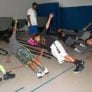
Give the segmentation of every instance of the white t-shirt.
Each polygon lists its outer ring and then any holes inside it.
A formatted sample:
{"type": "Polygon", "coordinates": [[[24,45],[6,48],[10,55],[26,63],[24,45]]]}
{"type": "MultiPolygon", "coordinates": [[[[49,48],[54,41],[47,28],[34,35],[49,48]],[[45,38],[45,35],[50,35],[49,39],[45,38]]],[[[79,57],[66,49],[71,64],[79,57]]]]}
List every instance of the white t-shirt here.
{"type": "MultiPolygon", "coordinates": [[[[36,11],[32,8],[30,8],[29,10],[28,8],[27,15],[30,15],[31,25],[36,26],[37,26],[37,15],[36,11]]],[[[28,21],[28,26],[30,26],[30,23],[28,21]]]]}

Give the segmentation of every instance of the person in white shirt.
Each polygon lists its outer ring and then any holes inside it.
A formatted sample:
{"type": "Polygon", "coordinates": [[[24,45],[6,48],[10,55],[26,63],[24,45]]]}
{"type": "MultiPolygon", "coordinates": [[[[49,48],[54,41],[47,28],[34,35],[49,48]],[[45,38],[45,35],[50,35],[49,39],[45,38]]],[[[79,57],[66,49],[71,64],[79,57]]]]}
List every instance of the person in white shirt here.
{"type": "Polygon", "coordinates": [[[27,18],[29,30],[29,34],[31,34],[32,35],[37,33],[38,32],[37,25],[38,25],[37,22],[37,14],[36,10],[37,8],[37,4],[38,3],[34,2],[33,1],[32,8],[28,9],[27,14],[27,18]]]}

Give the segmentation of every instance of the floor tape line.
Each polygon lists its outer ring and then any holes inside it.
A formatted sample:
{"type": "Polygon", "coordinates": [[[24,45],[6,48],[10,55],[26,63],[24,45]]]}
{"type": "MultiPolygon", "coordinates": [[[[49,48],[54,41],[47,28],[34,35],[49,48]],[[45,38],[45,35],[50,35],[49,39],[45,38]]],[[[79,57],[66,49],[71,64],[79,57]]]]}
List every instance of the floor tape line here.
{"type": "Polygon", "coordinates": [[[61,73],[55,76],[49,80],[37,87],[30,91],[33,92],[34,92],[45,85],[52,81],[60,76],[74,67],[75,66],[72,66],[70,67],[61,73]]]}

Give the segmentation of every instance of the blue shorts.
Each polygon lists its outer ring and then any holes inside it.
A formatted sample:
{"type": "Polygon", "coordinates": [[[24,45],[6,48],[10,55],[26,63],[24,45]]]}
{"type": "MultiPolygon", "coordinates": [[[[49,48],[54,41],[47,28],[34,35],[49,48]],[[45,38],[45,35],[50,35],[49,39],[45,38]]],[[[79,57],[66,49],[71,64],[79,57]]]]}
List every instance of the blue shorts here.
{"type": "Polygon", "coordinates": [[[38,33],[38,29],[37,26],[30,26],[28,31],[29,33],[29,34],[33,35],[38,33]]]}

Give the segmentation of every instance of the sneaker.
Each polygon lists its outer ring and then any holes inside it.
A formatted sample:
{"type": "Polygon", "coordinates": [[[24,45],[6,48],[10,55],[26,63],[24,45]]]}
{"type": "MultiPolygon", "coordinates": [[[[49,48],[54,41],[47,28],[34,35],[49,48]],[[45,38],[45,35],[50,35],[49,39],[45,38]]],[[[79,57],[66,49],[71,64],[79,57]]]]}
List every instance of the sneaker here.
{"type": "Polygon", "coordinates": [[[62,61],[57,61],[60,63],[58,64],[63,64],[65,61],[63,59],[62,61]]]}
{"type": "Polygon", "coordinates": [[[86,48],[86,46],[84,44],[80,43],[80,46],[86,48]]]}
{"type": "Polygon", "coordinates": [[[82,60],[80,60],[80,63],[78,63],[84,65],[86,63],[82,60]]]}
{"type": "Polygon", "coordinates": [[[78,64],[75,69],[74,72],[77,73],[81,72],[84,68],[84,65],[82,64],[78,64]]]}
{"type": "Polygon", "coordinates": [[[8,72],[4,75],[4,80],[6,80],[10,79],[15,78],[15,74],[10,74],[12,73],[8,72]]]}
{"type": "Polygon", "coordinates": [[[48,74],[49,72],[47,68],[45,66],[45,68],[42,73],[42,75],[48,74]]]}
{"type": "Polygon", "coordinates": [[[79,53],[81,52],[78,48],[74,48],[75,51],[79,53]]]}
{"type": "Polygon", "coordinates": [[[37,78],[42,78],[43,76],[41,72],[38,72],[37,74],[37,78]]]}

